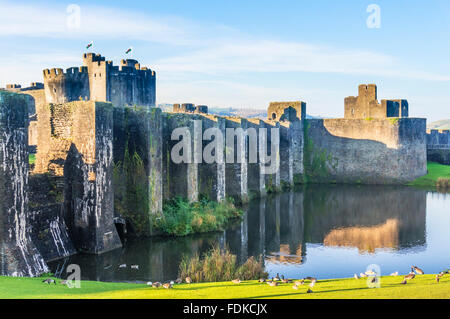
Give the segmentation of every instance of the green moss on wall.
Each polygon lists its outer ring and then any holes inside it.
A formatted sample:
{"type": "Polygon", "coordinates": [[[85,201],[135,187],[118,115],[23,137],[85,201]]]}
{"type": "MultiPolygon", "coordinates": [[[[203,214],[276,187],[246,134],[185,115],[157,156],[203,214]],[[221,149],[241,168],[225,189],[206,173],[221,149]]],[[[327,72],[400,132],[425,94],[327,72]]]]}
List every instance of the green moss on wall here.
{"type": "Polygon", "coordinates": [[[311,137],[309,132],[310,128],[310,123],[305,119],[304,132],[304,172],[305,172],[303,180],[306,183],[314,183],[327,181],[329,179],[330,171],[336,169],[338,164],[338,160],[328,153],[326,149],[323,149],[316,146],[315,145],[311,137]]]}

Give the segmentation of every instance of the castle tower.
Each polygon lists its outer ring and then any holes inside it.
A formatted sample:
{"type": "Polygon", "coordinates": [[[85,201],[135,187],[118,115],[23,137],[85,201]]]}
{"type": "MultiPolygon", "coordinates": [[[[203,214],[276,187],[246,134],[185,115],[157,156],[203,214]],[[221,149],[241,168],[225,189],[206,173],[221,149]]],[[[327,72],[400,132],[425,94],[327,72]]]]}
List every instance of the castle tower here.
{"type": "Polygon", "coordinates": [[[46,100],[47,103],[61,104],[82,99],[103,102],[112,102],[115,106],[120,107],[128,105],[135,105],[153,107],[156,102],[156,76],[155,72],[145,67],[141,67],[138,61],[132,59],[122,60],[120,66],[114,66],[112,61],[107,61],[101,54],[88,53],[83,54],[83,67],[70,68],[65,72],[61,69],[44,70],[44,84],[46,100]]]}
{"type": "Polygon", "coordinates": [[[59,68],[47,69],[43,71],[45,96],[46,96],[46,102],[49,103],[58,104],[65,103],[82,99],[89,100],[90,96],[88,70],[86,67],[73,67],[67,69],[66,72],[59,68]]]}
{"type": "Polygon", "coordinates": [[[358,97],[351,96],[347,97],[344,102],[345,106],[345,118],[352,119],[386,118],[389,117],[409,117],[409,108],[407,100],[402,99],[390,100],[383,100],[379,104],[377,97],[377,86],[374,84],[363,84],[358,86],[358,97]]]}

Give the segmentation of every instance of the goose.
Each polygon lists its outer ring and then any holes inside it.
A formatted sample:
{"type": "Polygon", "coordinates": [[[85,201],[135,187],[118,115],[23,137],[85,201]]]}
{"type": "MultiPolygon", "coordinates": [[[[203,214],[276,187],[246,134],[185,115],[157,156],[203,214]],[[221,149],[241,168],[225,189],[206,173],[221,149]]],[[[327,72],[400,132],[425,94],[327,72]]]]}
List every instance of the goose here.
{"type": "Polygon", "coordinates": [[[285,279],[283,274],[282,277],[281,282],[284,283],[291,283],[292,281],[293,280],[287,279],[285,279]]]}
{"type": "Polygon", "coordinates": [[[354,278],[356,279],[360,279],[360,277],[356,274],[354,274],[354,278]]]}
{"type": "Polygon", "coordinates": [[[318,280],[314,277],[311,277],[307,276],[309,277],[304,278],[304,280],[308,280],[312,282],[316,282],[318,280]]]}
{"type": "Polygon", "coordinates": [[[52,283],[56,285],[56,281],[53,279],[49,278],[42,281],[44,283],[50,284],[52,283]]]}
{"type": "Polygon", "coordinates": [[[131,269],[135,269],[138,270],[139,269],[139,265],[131,265],[131,269]]]}
{"type": "Polygon", "coordinates": [[[159,282],[154,282],[156,283],[152,283],[152,287],[155,288],[159,288],[161,285],[161,283],[159,282]]]}
{"type": "Polygon", "coordinates": [[[263,283],[267,281],[265,280],[267,279],[261,278],[259,279],[259,283],[263,283]]]}
{"type": "Polygon", "coordinates": [[[398,271],[395,272],[390,274],[390,276],[398,276],[399,272],[398,274],[398,271]]]}
{"type": "Polygon", "coordinates": [[[275,278],[272,278],[273,281],[279,281],[280,279],[279,273],[278,272],[275,278]]]}
{"type": "Polygon", "coordinates": [[[190,277],[186,277],[185,280],[187,284],[191,284],[192,283],[192,279],[190,277]]]}
{"type": "Polygon", "coordinates": [[[231,281],[233,282],[232,283],[236,284],[240,284],[241,282],[241,280],[239,279],[235,279],[231,281]]]}
{"type": "Polygon", "coordinates": [[[312,293],[314,292],[310,289],[308,289],[306,293],[312,293]]]}
{"type": "Polygon", "coordinates": [[[424,273],[424,271],[416,266],[412,266],[412,271],[414,271],[418,274],[423,275],[424,273]]]}
{"type": "Polygon", "coordinates": [[[415,278],[415,273],[413,272],[409,273],[408,275],[404,276],[404,280],[411,280],[415,278]]]}
{"type": "Polygon", "coordinates": [[[163,288],[167,289],[171,289],[172,288],[172,284],[170,283],[165,283],[164,285],[163,283],[163,288]]]}

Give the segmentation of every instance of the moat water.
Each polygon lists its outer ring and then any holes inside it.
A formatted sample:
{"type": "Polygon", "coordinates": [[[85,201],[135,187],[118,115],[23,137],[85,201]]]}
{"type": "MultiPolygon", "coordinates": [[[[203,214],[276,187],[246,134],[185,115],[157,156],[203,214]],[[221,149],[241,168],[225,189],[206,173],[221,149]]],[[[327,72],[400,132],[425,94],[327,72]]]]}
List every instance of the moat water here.
{"type": "Polygon", "coordinates": [[[82,279],[90,280],[128,282],[161,281],[176,279],[180,261],[184,255],[202,254],[215,244],[229,247],[242,263],[250,256],[262,256],[267,271],[271,277],[278,273],[291,278],[314,276],[318,278],[339,278],[352,277],[354,273],[364,272],[369,265],[375,264],[380,267],[383,276],[394,272],[407,273],[412,265],[417,265],[427,273],[435,273],[450,267],[450,194],[442,194],[406,187],[368,186],[349,186],[343,185],[327,186],[319,185],[306,188],[301,191],[289,192],[251,201],[245,209],[246,213],[242,220],[231,225],[226,231],[179,238],[127,239],[123,248],[101,255],[78,255],[50,263],[51,271],[61,277],[66,277],[65,268],[70,264],[80,264],[82,279]],[[130,265],[138,265],[138,269],[132,269],[130,265]],[[125,263],[127,268],[118,268],[125,263]]]}

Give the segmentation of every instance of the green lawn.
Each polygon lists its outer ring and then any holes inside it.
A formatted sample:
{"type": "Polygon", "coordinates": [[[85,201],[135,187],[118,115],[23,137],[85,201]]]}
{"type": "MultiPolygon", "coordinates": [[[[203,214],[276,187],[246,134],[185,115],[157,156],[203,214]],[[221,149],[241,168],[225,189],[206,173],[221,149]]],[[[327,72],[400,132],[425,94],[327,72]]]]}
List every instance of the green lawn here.
{"type": "Polygon", "coordinates": [[[436,182],[439,177],[447,178],[450,179],[450,166],[437,163],[433,162],[428,162],[427,169],[428,167],[428,174],[424,176],[419,178],[408,184],[409,185],[413,186],[426,187],[434,187],[436,186],[436,182]]]}
{"type": "Polygon", "coordinates": [[[0,298],[67,298],[124,299],[129,298],[136,299],[140,298],[155,299],[161,298],[170,299],[201,299],[266,298],[333,298],[356,299],[392,298],[396,299],[403,298],[450,298],[450,275],[446,275],[439,284],[435,282],[435,275],[418,275],[406,285],[400,284],[402,277],[381,277],[381,289],[367,288],[366,279],[345,279],[319,280],[313,289],[314,293],[306,294],[309,285],[300,286],[299,290],[292,289],[293,284],[285,284],[275,287],[253,281],[247,281],[240,284],[232,284],[231,282],[188,284],[175,285],[173,289],[167,290],[163,288],[152,288],[142,284],[110,283],[83,281],[80,289],[73,288],[71,289],[58,283],[57,285],[42,283],[43,278],[22,278],[0,277],[0,298]]]}

